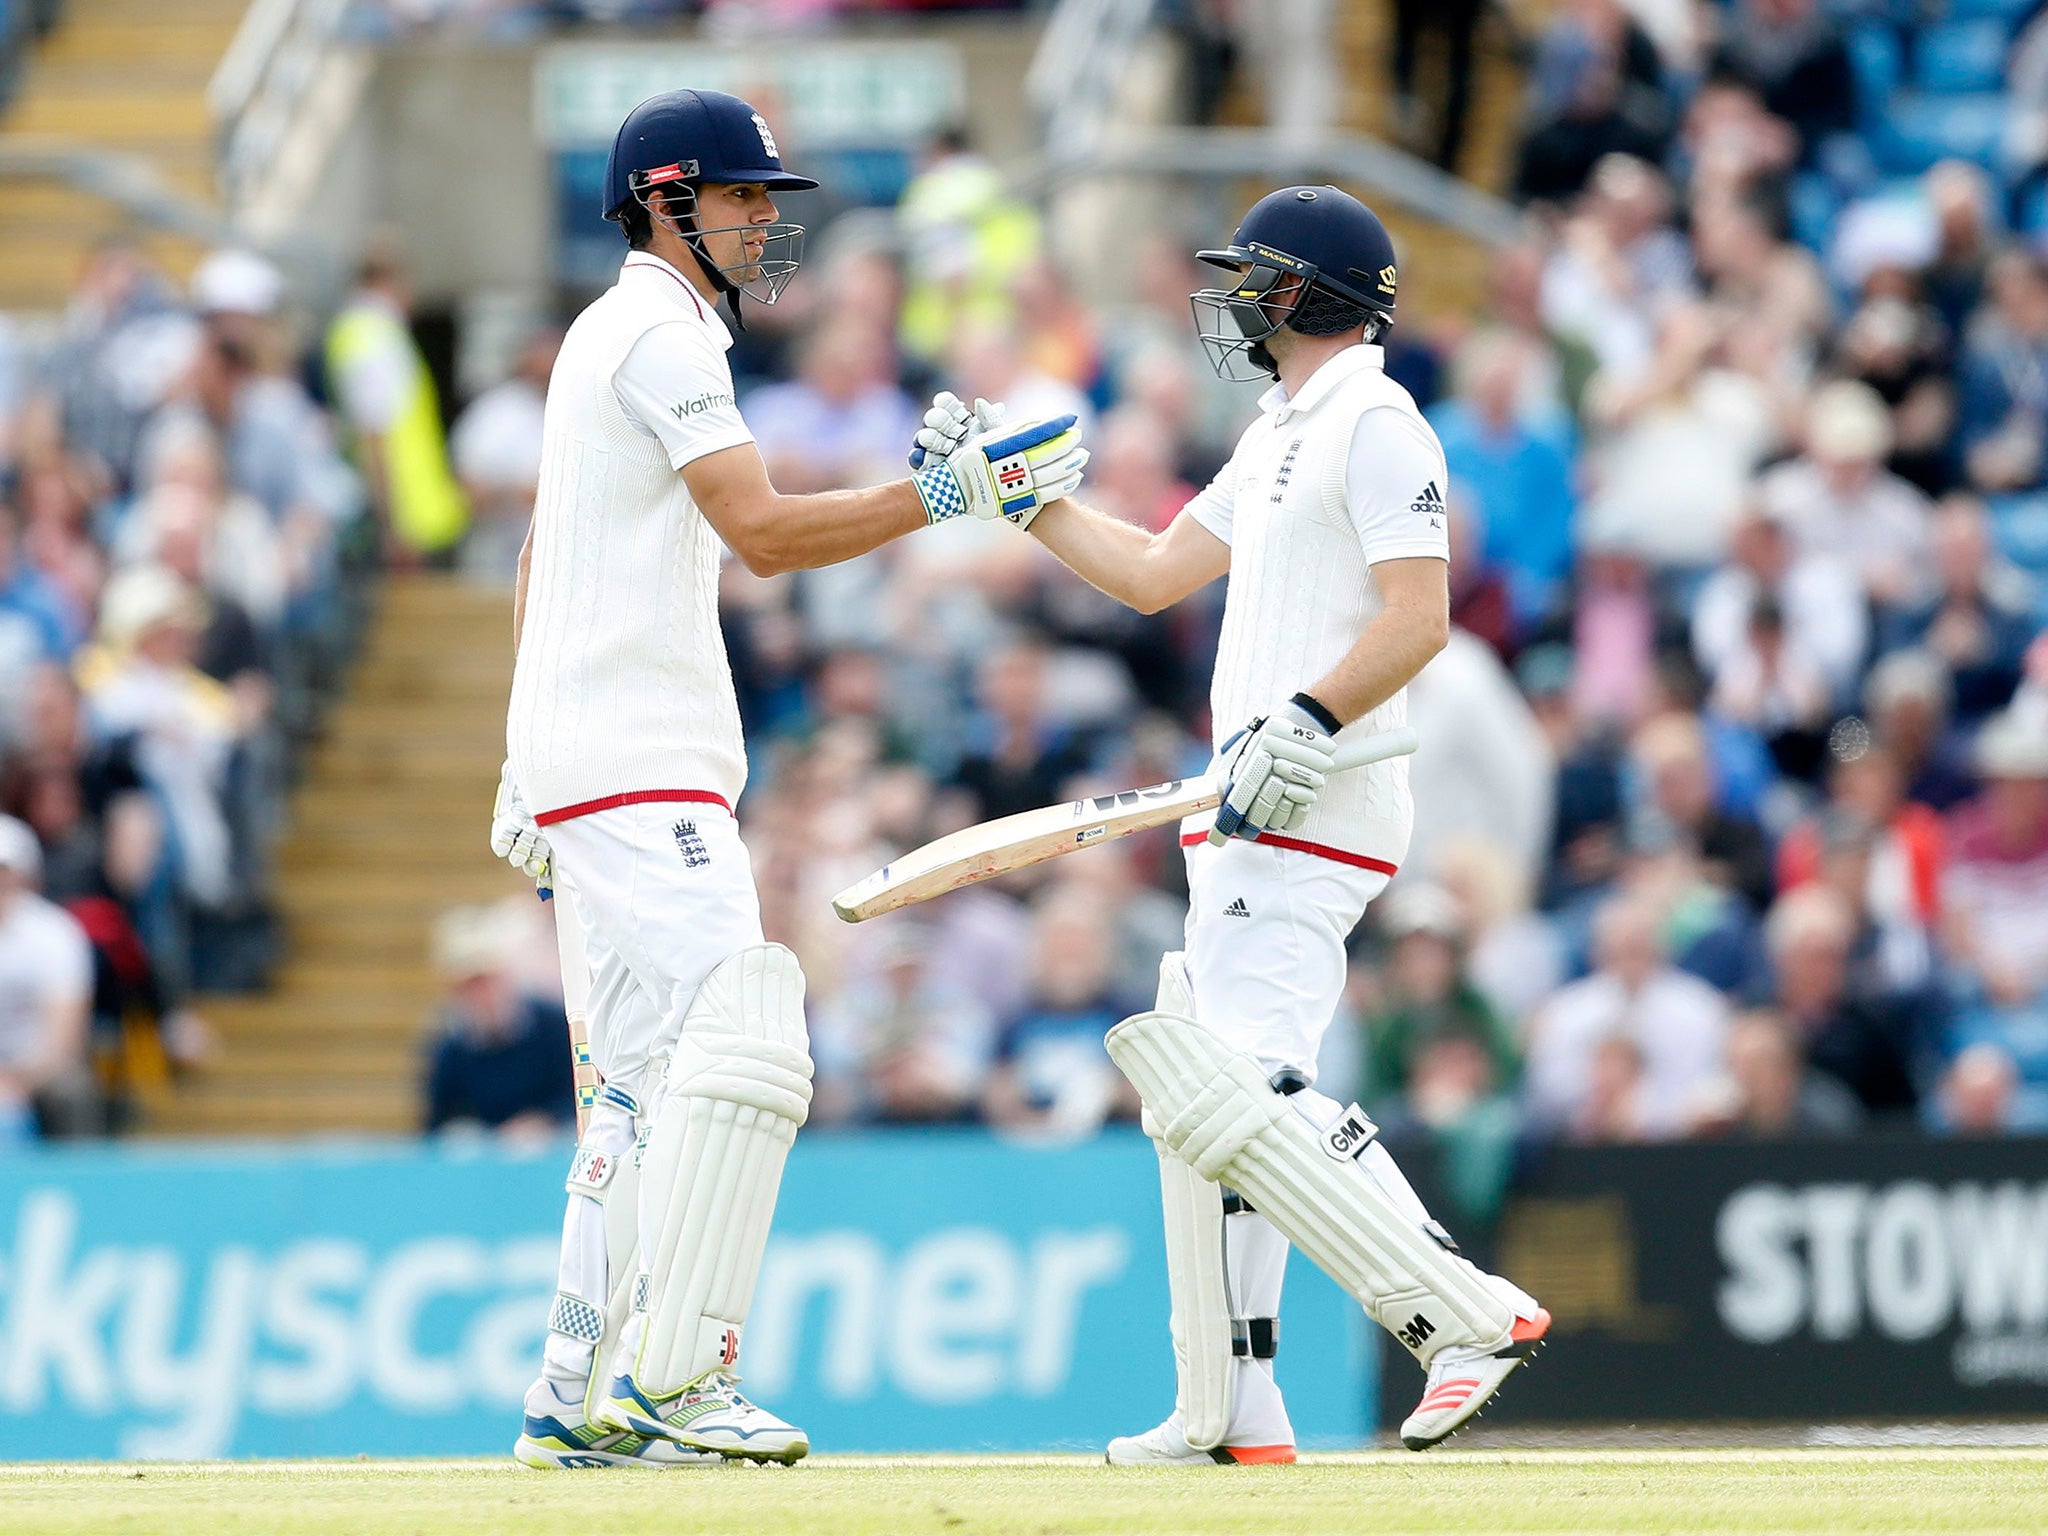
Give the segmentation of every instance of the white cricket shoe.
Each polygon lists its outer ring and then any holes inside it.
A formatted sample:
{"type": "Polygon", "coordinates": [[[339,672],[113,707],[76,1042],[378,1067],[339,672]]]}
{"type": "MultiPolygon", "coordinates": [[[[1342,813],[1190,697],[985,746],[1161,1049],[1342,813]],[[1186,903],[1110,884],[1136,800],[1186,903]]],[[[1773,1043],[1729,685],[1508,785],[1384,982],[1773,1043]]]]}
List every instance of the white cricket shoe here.
{"type": "Polygon", "coordinates": [[[594,1419],[601,1426],[672,1442],[691,1450],[713,1453],[722,1458],[793,1464],[809,1452],[806,1433],[754,1404],[738,1392],[738,1377],[722,1368],[712,1368],[670,1395],[658,1399],[644,1393],[629,1374],[615,1376],[609,1394],[598,1404],[594,1419]]]}
{"type": "Polygon", "coordinates": [[[1106,1461],[1111,1465],[1126,1466],[1196,1464],[1250,1465],[1255,1464],[1291,1464],[1297,1459],[1293,1442],[1263,1445],[1221,1445],[1204,1450],[1190,1446],[1183,1435],[1181,1414],[1177,1408],[1164,1423],[1139,1435],[1113,1438],[1107,1445],[1106,1461]]]}
{"type": "Polygon", "coordinates": [[[545,1379],[528,1393],[522,1433],[514,1447],[514,1459],[525,1466],[546,1470],[597,1468],[624,1466],[660,1468],[719,1464],[720,1456],[686,1449],[665,1439],[651,1438],[592,1425],[583,1416],[581,1400],[565,1401],[545,1379]]]}
{"type": "Polygon", "coordinates": [[[1442,1349],[1432,1360],[1422,1400],[1401,1426],[1402,1442],[1409,1450],[1420,1451],[1441,1443],[1481,1413],[1510,1375],[1539,1350],[1552,1320],[1549,1312],[1535,1305],[1529,1317],[1517,1316],[1506,1342],[1490,1350],[1469,1345],[1442,1349]]]}

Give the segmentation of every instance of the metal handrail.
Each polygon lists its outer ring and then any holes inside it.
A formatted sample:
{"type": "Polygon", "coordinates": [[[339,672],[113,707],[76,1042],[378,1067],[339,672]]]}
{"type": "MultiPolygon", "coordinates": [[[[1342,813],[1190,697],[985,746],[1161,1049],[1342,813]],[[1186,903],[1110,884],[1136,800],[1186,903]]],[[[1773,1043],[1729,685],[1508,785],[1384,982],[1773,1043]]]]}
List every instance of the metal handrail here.
{"type": "Polygon", "coordinates": [[[351,0],[254,0],[208,85],[207,97],[216,132],[216,174],[230,209],[239,212],[251,190],[263,183],[312,82],[341,35],[351,0]]]}
{"type": "Polygon", "coordinates": [[[56,137],[11,135],[0,137],[0,180],[48,180],[112,202],[140,223],[211,245],[229,239],[229,224],[218,209],[166,182],[151,164],[141,158],[56,137]]]}
{"type": "Polygon", "coordinates": [[[1513,204],[1392,145],[1360,133],[1331,133],[1308,140],[1262,128],[1133,129],[1065,154],[1050,150],[1021,175],[1025,187],[1039,192],[1059,181],[1114,175],[1176,175],[1217,179],[1256,177],[1341,181],[1368,188],[1393,204],[1491,246],[1513,242],[1524,228],[1524,217],[1513,204]]]}
{"type": "Polygon", "coordinates": [[[1158,0],[1060,0],[1045,24],[1025,78],[1025,97],[1038,113],[1045,143],[1063,153],[1074,153],[1100,141],[1120,84],[1136,53],[1136,45],[1154,20],[1158,0]]]}

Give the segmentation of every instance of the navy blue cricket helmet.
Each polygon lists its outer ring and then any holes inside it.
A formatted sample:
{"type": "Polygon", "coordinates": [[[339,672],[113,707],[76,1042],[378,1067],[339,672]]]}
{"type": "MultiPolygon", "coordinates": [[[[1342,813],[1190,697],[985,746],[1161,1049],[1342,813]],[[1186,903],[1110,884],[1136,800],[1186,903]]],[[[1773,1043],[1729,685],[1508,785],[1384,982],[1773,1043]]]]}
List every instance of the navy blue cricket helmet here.
{"type": "Polygon", "coordinates": [[[1220,376],[1244,382],[1277,375],[1277,368],[1263,343],[1285,324],[1306,334],[1336,334],[1360,324],[1369,314],[1391,323],[1399,279],[1393,243],[1380,219],[1360,200],[1333,186],[1295,186],[1270,193],[1251,206],[1226,248],[1198,251],[1198,260],[1239,274],[1233,287],[1202,290],[1191,296],[1198,336],[1220,376]],[[1274,293],[1293,276],[1303,280],[1275,297],[1274,293]],[[1248,361],[1257,372],[1241,371],[1239,358],[1248,361]]]}
{"type": "Polygon", "coordinates": [[[737,226],[700,227],[696,218],[698,186],[760,184],[772,192],[812,189],[820,183],[784,169],[772,131],[764,117],[743,99],[719,91],[683,89],[654,96],[636,106],[621,125],[607,160],[604,217],[618,222],[632,203],[646,208],[655,192],[662,193],[669,227],[687,243],[720,291],[728,294],[737,320],[739,292],[772,304],[801,263],[804,232],[799,224],[780,222],[745,227],[765,237],[759,253],[722,266],[708,258],[701,237],[737,226]]]}

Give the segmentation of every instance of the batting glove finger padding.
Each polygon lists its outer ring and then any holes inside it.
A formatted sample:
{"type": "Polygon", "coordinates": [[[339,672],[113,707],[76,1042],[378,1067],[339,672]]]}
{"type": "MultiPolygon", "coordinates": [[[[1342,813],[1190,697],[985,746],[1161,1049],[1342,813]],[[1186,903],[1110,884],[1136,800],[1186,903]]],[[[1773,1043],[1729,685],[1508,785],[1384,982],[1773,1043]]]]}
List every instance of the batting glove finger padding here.
{"type": "Polygon", "coordinates": [[[931,523],[941,522],[964,513],[988,519],[999,517],[1025,528],[1043,505],[1072,493],[1079,485],[1088,459],[1074,415],[1069,414],[990,432],[976,432],[946,456],[933,459],[913,478],[931,523]]]}
{"type": "Polygon", "coordinates": [[[511,767],[508,761],[503,767],[493,811],[491,845],[494,853],[530,878],[545,884],[551,880],[551,845],[534,819],[512,777],[511,767]]]}
{"type": "Polygon", "coordinates": [[[1007,415],[1007,406],[977,398],[971,409],[956,395],[949,391],[942,391],[934,397],[933,404],[924,415],[922,428],[916,435],[908,458],[912,471],[922,470],[929,459],[945,457],[959,447],[971,433],[993,431],[1002,425],[1007,415]]]}

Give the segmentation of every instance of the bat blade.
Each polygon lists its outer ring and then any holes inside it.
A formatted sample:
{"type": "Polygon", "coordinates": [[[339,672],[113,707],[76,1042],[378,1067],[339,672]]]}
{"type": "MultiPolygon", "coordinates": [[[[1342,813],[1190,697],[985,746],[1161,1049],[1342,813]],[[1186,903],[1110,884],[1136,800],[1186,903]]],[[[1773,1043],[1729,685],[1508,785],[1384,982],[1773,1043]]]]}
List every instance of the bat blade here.
{"type": "Polygon", "coordinates": [[[1214,808],[1219,802],[1215,787],[1206,780],[1178,780],[1032,810],[968,827],[920,846],[846,889],[833,899],[834,910],[844,921],[857,922],[1086,847],[1116,839],[1214,808]]]}
{"type": "MultiPolygon", "coordinates": [[[[852,885],[832,899],[839,918],[853,924],[1009,872],[1216,808],[1221,799],[1213,780],[1203,779],[1173,781],[1028,811],[971,826],[926,843],[852,885]]],[[[1347,770],[1413,752],[1418,741],[1412,728],[1403,727],[1343,744],[1336,755],[1336,769],[1347,770]]]]}

